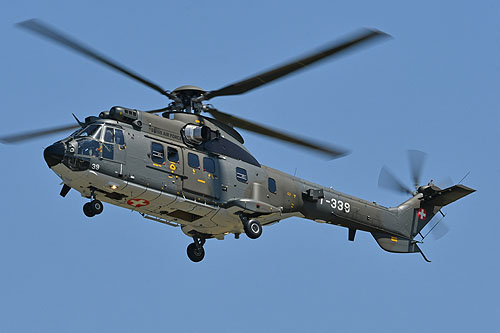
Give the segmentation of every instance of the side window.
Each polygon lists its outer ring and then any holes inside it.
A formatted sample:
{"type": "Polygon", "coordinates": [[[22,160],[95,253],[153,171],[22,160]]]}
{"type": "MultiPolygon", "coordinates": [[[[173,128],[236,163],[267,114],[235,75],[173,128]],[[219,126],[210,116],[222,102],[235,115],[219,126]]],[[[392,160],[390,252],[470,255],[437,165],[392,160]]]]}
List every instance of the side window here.
{"type": "Polygon", "coordinates": [[[170,162],[178,162],[179,160],[179,155],[177,149],[170,147],[168,147],[167,150],[167,157],[170,162]]]}
{"type": "Polygon", "coordinates": [[[123,136],[123,131],[119,129],[115,129],[115,143],[119,145],[125,145],[124,134],[123,136]]]}
{"type": "Polygon", "coordinates": [[[268,188],[269,192],[274,193],[276,193],[277,189],[276,185],[276,181],[272,178],[268,178],[268,188]]]}
{"type": "Polygon", "coordinates": [[[203,160],[203,167],[204,171],[206,171],[213,174],[215,173],[215,164],[214,160],[208,157],[204,157],[203,160]]]}
{"type": "Polygon", "coordinates": [[[164,149],[163,145],[160,144],[155,142],[152,142],[152,153],[151,158],[154,163],[159,164],[163,164],[165,160],[164,155],[164,149]]]}
{"type": "Polygon", "coordinates": [[[107,127],[105,128],[104,141],[104,142],[113,143],[114,143],[114,132],[113,128],[107,127]]]}
{"type": "Polygon", "coordinates": [[[114,157],[114,144],[104,143],[102,145],[102,157],[108,159],[112,160],[114,157]]]}
{"type": "Polygon", "coordinates": [[[247,171],[246,170],[242,168],[236,167],[236,179],[241,182],[244,183],[248,183],[247,171]]]}
{"type": "Polygon", "coordinates": [[[192,153],[188,153],[188,165],[193,168],[200,168],[200,164],[199,160],[198,155],[192,153]]]}

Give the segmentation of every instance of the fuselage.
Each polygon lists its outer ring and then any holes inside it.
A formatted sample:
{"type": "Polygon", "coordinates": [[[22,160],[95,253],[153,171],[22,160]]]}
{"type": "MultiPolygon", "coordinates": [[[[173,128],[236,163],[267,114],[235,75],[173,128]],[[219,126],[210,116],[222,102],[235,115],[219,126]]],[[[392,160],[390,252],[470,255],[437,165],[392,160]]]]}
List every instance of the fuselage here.
{"type": "Polygon", "coordinates": [[[46,149],[45,156],[48,164],[66,185],[78,191],[85,197],[94,197],[104,202],[139,212],[145,217],[168,224],[180,226],[188,236],[196,234],[222,239],[229,233],[238,234],[243,232],[241,216],[257,219],[263,226],[294,216],[346,227],[352,230],[381,231],[403,237],[409,237],[409,233],[403,232],[396,222],[399,208],[387,208],[287,174],[261,164],[245,149],[241,136],[231,127],[195,114],[177,113],[161,117],[134,110],[117,108],[109,113],[104,113],[99,117],[88,117],[83,128],[46,149]]]}

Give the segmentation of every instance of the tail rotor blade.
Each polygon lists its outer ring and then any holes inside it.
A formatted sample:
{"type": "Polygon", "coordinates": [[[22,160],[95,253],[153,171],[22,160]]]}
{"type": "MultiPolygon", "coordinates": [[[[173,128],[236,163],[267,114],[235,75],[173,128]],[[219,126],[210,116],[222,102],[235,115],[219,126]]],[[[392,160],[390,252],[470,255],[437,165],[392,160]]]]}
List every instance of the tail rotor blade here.
{"type": "Polygon", "coordinates": [[[445,177],[440,177],[434,180],[434,184],[438,186],[439,188],[444,189],[445,189],[454,185],[453,179],[449,176],[443,176],[445,177]]]}
{"type": "Polygon", "coordinates": [[[445,236],[449,231],[450,230],[446,223],[443,221],[446,216],[446,214],[444,214],[440,209],[441,217],[438,221],[434,223],[432,227],[422,236],[422,240],[426,238],[429,234],[432,234],[434,239],[438,240],[439,239],[445,236]]]}
{"type": "Polygon", "coordinates": [[[399,193],[403,193],[413,195],[413,192],[407,187],[384,165],[380,173],[378,183],[379,187],[394,191],[399,193]]]}
{"type": "Polygon", "coordinates": [[[447,224],[442,221],[434,228],[434,229],[432,233],[434,239],[437,240],[441,239],[442,238],[448,233],[450,229],[447,224]]]}
{"type": "Polygon", "coordinates": [[[420,184],[421,176],[423,168],[427,154],[423,152],[416,150],[408,150],[408,155],[411,172],[411,176],[413,183],[416,189],[420,184]]]}

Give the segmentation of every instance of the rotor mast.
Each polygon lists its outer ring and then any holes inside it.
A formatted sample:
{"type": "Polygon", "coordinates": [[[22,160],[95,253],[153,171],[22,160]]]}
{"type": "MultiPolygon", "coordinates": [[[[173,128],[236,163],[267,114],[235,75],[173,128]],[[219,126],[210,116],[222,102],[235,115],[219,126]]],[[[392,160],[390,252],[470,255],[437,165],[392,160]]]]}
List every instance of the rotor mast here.
{"type": "Polygon", "coordinates": [[[206,91],[197,86],[189,85],[184,85],[173,90],[170,94],[175,96],[175,100],[168,105],[166,112],[185,112],[189,113],[200,114],[204,109],[205,105],[203,105],[201,101],[198,101],[198,98],[206,94],[206,91]]]}

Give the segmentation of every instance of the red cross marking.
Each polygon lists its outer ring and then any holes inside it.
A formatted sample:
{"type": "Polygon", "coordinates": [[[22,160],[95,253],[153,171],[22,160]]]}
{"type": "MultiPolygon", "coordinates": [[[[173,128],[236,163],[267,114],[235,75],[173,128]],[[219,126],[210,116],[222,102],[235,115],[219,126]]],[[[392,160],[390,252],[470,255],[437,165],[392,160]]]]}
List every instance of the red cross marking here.
{"type": "Polygon", "coordinates": [[[140,207],[146,206],[150,204],[151,203],[147,200],[143,199],[131,199],[127,201],[127,204],[133,206],[137,208],[140,207]]]}
{"type": "Polygon", "coordinates": [[[427,214],[426,213],[425,209],[421,208],[420,208],[417,213],[419,219],[421,220],[425,220],[427,214]]]}

